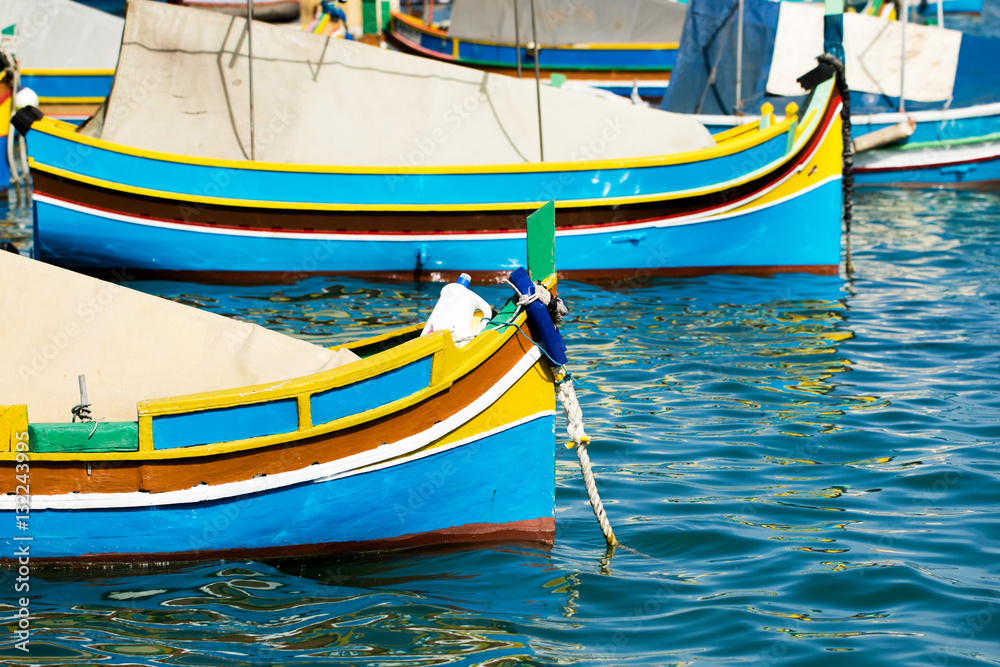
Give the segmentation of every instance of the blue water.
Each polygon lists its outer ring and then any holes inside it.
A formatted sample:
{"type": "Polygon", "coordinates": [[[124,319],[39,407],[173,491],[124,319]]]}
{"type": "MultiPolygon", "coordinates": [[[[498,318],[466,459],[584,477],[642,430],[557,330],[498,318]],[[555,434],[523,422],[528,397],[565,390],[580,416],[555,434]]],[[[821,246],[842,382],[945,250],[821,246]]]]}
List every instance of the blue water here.
{"type": "MultiPolygon", "coordinates": [[[[590,451],[609,516],[624,547],[609,557],[588,504],[573,453],[558,445],[555,546],[511,544],[275,565],[246,562],[211,562],[191,567],[31,573],[31,654],[17,652],[7,632],[0,640],[0,664],[252,665],[340,663],[358,665],[663,665],[688,663],[774,665],[996,665],[1000,657],[1000,194],[872,192],[857,195],[852,240],[855,273],[832,278],[790,274],[768,279],[734,276],[642,281],[603,288],[565,281],[559,288],[573,310],[564,330],[592,445],[590,451]]],[[[326,344],[425,319],[436,298],[437,287],[314,277],[292,286],[224,288],[182,283],[134,282],[130,286],[326,344]]],[[[0,235],[29,246],[23,218],[0,228],[0,235]]],[[[11,602],[12,573],[3,572],[0,601],[11,602]]],[[[479,288],[494,303],[506,297],[505,288],[479,288]]]]}

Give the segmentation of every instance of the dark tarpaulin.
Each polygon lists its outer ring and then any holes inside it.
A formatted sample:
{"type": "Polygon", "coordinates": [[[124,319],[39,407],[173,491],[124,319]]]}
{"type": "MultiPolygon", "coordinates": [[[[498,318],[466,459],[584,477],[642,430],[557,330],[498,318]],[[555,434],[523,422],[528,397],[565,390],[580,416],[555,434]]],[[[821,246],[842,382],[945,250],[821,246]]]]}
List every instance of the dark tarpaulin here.
{"type": "Polygon", "coordinates": [[[951,107],[963,107],[1000,101],[1000,74],[998,68],[1000,61],[1000,40],[994,38],[973,36],[963,33],[952,98],[951,107]]]}
{"type": "MultiPolygon", "coordinates": [[[[738,7],[737,0],[692,0],[689,4],[676,64],[660,108],[673,112],[733,115],[736,110],[736,58],[738,7]],[[715,72],[714,83],[708,84],[714,68],[715,72]]],[[[764,101],[779,102],[785,99],[765,99],[765,89],[775,42],[780,4],[769,0],[744,0],[743,50],[741,91],[742,103],[740,111],[745,114],[757,113],[764,101]]]]}

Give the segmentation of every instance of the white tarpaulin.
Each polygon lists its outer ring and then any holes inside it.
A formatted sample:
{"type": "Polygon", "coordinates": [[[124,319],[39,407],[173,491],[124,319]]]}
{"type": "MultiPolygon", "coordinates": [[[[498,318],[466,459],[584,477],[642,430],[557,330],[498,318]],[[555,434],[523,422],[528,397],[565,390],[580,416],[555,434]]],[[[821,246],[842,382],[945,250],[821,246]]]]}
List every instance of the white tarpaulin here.
{"type": "Polygon", "coordinates": [[[0,349],[4,357],[0,367],[0,405],[27,404],[31,422],[67,422],[72,420],[71,408],[80,402],[78,375],[84,375],[93,417],[113,421],[136,421],[136,401],[232,388],[289,379],[333,368],[358,358],[346,349],[336,352],[245,322],[241,322],[9,253],[0,251],[0,300],[5,314],[0,320],[0,349]]]}
{"type": "Polygon", "coordinates": [[[69,0],[0,0],[0,29],[16,23],[17,29],[16,53],[23,69],[94,69],[113,70],[116,64],[124,23],[123,19],[69,0]]]}
{"type": "MultiPolygon", "coordinates": [[[[902,25],[898,22],[856,13],[843,14],[847,82],[850,90],[899,97],[902,44],[902,25]]],[[[815,57],[823,52],[823,6],[796,2],[782,2],[780,10],[774,52],[767,84],[767,93],[786,96],[800,95],[805,92],[795,80],[815,66],[815,57]]],[[[951,98],[957,66],[962,33],[958,31],[909,23],[906,27],[906,66],[905,99],[923,102],[941,102],[951,98]]]]}
{"type": "MultiPolygon", "coordinates": [[[[368,46],[255,22],[253,27],[256,160],[298,164],[406,166],[522,163],[539,159],[535,82],[496,75],[368,46]]],[[[245,19],[142,0],[131,0],[118,69],[102,125],[93,122],[86,132],[113,142],[156,151],[206,157],[243,160],[250,156],[249,77],[245,19]]],[[[694,119],[645,108],[626,106],[544,86],[542,93],[546,161],[613,159],[675,153],[715,145],[708,131],[694,119]]]]}
{"type": "MultiPolygon", "coordinates": [[[[673,0],[519,0],[518,4],[519,44],[532,42],[531,6],[535,7],[535,25],[538,43],[544,46],[558,46],[591,43],[672,43],[681,41],[687,6],[673,0]]],[[[449,36],[461,39],[487,41],[513,44],[518,38],[515,29],[514,0],[453,0],[449,36]]]]}

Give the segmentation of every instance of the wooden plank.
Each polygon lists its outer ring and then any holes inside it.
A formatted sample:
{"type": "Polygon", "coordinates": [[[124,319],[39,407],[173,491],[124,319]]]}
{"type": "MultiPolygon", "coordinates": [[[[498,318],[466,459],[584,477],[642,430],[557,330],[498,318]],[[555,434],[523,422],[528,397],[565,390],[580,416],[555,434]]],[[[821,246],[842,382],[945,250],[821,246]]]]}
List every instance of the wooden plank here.
{"type": "Polygon", "coordinates": [[[527,217],[527,244],[528,268],[533,280],[544,280],[555,272],[555,208],[552,200],[527,217]]]}
{"type": "Polygon", "coordinates": [[[28,427],[30,451],[34,453],[69,452],[77,453],[88,452],[107,452],[138,451],[138,424],[134,422],[78,422],[76,423],[61,423],[33,424],[28,427]]]}

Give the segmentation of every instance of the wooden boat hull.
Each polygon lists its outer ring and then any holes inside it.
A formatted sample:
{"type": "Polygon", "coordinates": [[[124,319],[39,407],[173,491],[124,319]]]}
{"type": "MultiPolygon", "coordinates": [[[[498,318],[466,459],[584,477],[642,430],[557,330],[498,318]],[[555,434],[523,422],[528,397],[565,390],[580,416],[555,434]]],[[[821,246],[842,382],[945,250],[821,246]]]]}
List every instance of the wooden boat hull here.
{"type": "MultiPolygon", "coordinates": [[[[618,94],[629,95],[635,86],[643,98],[661,98],[676,60],[679,43],[645,44],[594,44],[560,47],[541,47],[537,54],[539,69],[546,79],[554,72],[618,94]]],[[[457,39],[415,18],[399,12],[392,12],[389,31],[395,42],[406,51],[438,60],[498,73],[515,74],[517,65],[517,47],[513,44],[507,44],[457,39]]],[[[525,72],[533,72],[535,51],[521,46],[521,62],[525,72]]]]}
{"type": "Polygon", "coordinates": [[[716,148],[657,158],[456,168],[351,168],[266,165],[184,158],[134,150],[79,136],[53,120],[36,123],[29,144],[34,179],[37,257],[52,263],[89,270],[110,269],[236,279],[254,275],[292,279],[311,273],[366,274],[437,280],[461,271],[503,272],[523,263],[524,215],[551,197],[559,210],[557,261],[561,274],[584,278],[647,275],[685,275],[721,271],[768,273],[789,271],[836,274],[840,262],[841,170],[840,103],[831,83],[799,124],[786,121],[761,130],[743,127],[716,148]]]}
{"type": "MultiPolygon", "coordinates": [[[[18,537],[31,537],[31,562],[87,563],[131,561],[173,561],[221,557],[275,558],[444,543],[516,539],[552,542],[554,526],[554,380],[540,350],[513,327],[485,332],[464,348],[456,348],[444,332],[420,339],[412,326],[384,353],[314,376],[262,386],[140,403],[138,423],[99,424],[104,440],[84,437],[73,446],[67,432],[80,425],[29,425],[24,406],[0,407],[0,463],[12,485],[22,449],[30,467],[30,514],[19,509],[13,486],[0,495],[0,515],[13,526],[17,518],[27,520],[18,537]]],[[[4,560],[14,553],[17,542],[8,535],[4,560]]],[[[364,343],[375,350],[385,338],[364,343]]],[[[524,314],[513,321],[524,326],[524,314]]]]}
{"type": "MultiPolygon", "coordinates": [[[[915,126],[913,134],[898,144],[873,149],[854,154],[855,186],[861,188],[905,187],[910,188],[995,189],[1000,183],[1000,102],[956,109],[852,115],[852,136],[856,138],[904,122],[913,122],[915,126]]],[[[734,118],[701,116],[701,120],[713,132],[721,132],[741,122],[734,118]]]]}

